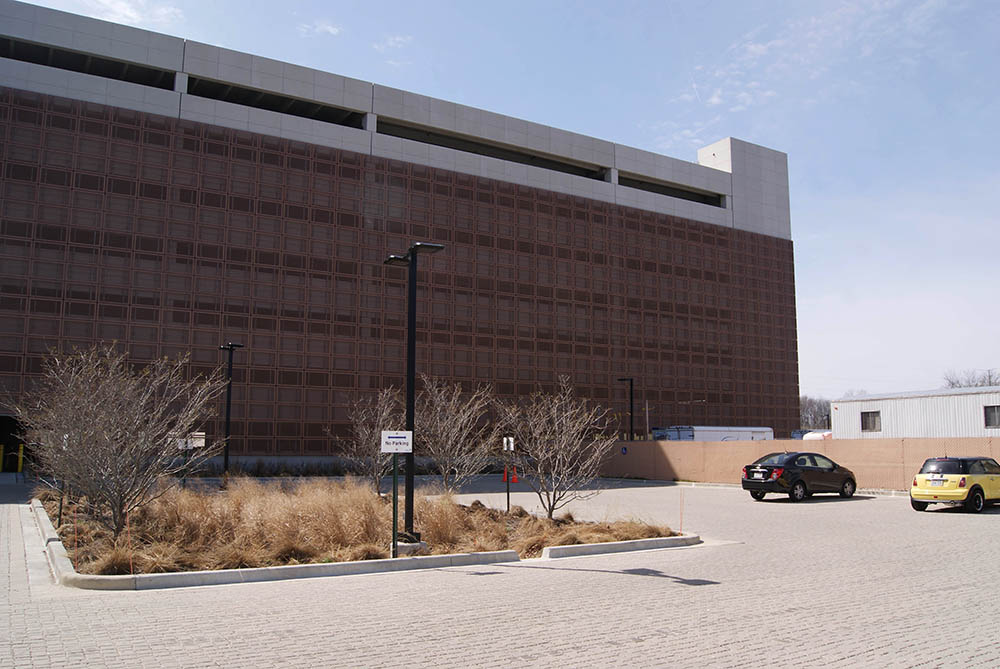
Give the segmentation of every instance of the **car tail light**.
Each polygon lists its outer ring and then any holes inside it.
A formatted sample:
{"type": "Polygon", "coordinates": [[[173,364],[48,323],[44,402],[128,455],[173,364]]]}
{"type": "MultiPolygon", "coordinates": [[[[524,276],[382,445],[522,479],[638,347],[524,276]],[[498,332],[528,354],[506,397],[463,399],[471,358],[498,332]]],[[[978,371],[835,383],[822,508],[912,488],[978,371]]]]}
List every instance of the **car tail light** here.
{"type": "Polygon", "coordinates": [[[958,487],[963,489],[966,485],[966,478],[962,477],[959,482],[958,487]]]}
{"type": "Polygon", "coordinates": [[[745,479],[747,478],[747,469],[745,465],[742,469],[742,478],[745,479]]]}
{"type": "Polygon", "coordinates": [[[918,485],[917,479],[914,477],[912,485],[913,487],[917,487],[918,485]]]}
{"type": "Polygon", "coordinates": [[[779,478],[783,473],[783,468],[774,468],[770,475],[770,480],[775,480],[779,478]]]}

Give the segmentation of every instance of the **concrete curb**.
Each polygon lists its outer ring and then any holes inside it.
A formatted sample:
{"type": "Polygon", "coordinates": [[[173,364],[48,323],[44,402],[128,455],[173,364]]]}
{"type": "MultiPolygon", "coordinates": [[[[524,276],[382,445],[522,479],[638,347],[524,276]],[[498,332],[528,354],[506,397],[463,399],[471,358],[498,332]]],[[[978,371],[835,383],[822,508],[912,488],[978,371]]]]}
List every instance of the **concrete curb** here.
{"type": "Polygon", "coordinates": [[[542,553],[542,559],[562,558],[632,551],[668,548],[696,545],[702,543],[700,536],[696,535],[680,535],[669,537],[663,537],[625,541],[545,547],[542,553]]]}
{"type": "MultiPolygon", "coordinates": [[[[30,504],[45,547],[45,552],[54,576],[57,583],[72,587],[88,587],[75,584],[77,580],[86,576],[77,574],[57,533],[41,502],[37,499],[33,499],[30,504]]],[[[112,576],[102,578],[114,579],[95,586],[91,589],[134,589],[134,584],[130,587],[127,582],[132,580],[132,576],[112,576]]]]}
{"type": "Polygon", "coordinates": [[[909,497],[909,490],[878,489],[868,488],[859,488],[855,494],[866,495],[893,496],[900,496],[909,497]]]}

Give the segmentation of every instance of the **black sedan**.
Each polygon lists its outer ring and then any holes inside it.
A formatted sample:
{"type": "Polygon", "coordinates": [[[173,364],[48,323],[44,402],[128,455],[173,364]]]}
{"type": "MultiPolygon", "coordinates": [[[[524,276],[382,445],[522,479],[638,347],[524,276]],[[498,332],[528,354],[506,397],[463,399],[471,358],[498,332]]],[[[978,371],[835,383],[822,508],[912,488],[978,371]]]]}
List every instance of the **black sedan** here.
{"type": "Polygon", "coordinates": [[[762,500],[767,493],[786,493],[793,502],[801,501],[815,493],[839,493],[841,497],[849,498],[853,496],[856,490],[856,479],[853,473],[821,454],[806,452],[783,452],[769,454],[760,458],[750,465],[743,467],[742,486],[756,500],[762,500]]]}

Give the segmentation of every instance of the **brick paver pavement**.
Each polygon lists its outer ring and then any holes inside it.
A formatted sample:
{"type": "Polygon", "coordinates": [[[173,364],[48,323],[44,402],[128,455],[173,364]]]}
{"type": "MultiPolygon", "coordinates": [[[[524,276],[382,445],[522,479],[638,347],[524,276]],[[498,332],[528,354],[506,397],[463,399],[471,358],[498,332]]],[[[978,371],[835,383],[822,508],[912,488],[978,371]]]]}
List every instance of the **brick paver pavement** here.
{"type": "MultiPolygon", "coordinates": [[[[706,538],[705,546],[512,564],[140,592],[108,593],[78,591],[51,585],[36,565],[40,544],[23,525],[25,505],[5,504],[0,517],[0,665],[21,667],[256,666],[434,667],[587,666],[982,666],[1000,666],[996,581],[1000,552],[1000,509],[973,516],[949,510],[915,513],[905,497],[816,498],[797,505],[778,497],[758,504],[740,489],[639,485],[606,492],[572,509],[578,518],[632,517],[678,526],[683,495],[683,527],[706,538]]],[[[501,494],[474,495],[498,507],[505,503],[501,494]]],[[[530,496],[518,493],[513,502],[530,506],[530,496]]]]}

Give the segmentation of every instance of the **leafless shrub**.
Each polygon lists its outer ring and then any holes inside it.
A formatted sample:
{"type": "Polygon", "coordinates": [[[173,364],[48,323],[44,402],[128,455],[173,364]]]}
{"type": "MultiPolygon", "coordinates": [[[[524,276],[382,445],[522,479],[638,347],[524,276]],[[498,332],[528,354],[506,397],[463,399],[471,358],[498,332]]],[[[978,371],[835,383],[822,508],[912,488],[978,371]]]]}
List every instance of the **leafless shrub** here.
{"type": "Polygon", "coordinates": [[[359,472],[371,485],[376,494],[380,494],[382,481],[390,470],[392,458],[391,454],[381,452],[381,432],[385,430],[403,430],[405,423],[402,401],[398,389],[391,387],[381,390],[377,395],[359,398],[353,404],[350,411],[351,432],[349,437],[341,441],[343,453],[358,463],[359,472]]]}
{"type": "Polygon", "coordinates": [[[986,387],[995,386],[1000,386],[1000,374],[994,369],[979,370],[972,369],[961,372],[950,370],[943,375],[946,388],[986,387]]]}
{"type": "Polygon", "coordinates": [[[222,448],[222,441],[190,451],[190,457],[182,459],[177,440],[188,435],[200,425],[210,405],[225,389],[225,381],[219,369],[207,378],[185,379],[188,357],[156,360],[141,367],[130,365],[126,353],[105,345],[68,355],[53,354],[46,360],[41,378],[30,393],[12,402],[18,421],[25,427],[27,440],[31,442],[34,465],[39,472],[64,482],[93,507],[94,516],[118,536],[125,527],[127,516],[166,489],[156,484],[170,477],[179,477],[193,471],[222,448]]]}
{"type": "Polygon", "coordinates": [[[616,441],[616,435],[608,431],[608,411],[600,407],[588,405],[586,401],[575,397],[573,388],[567,377],[561,376],[555,394],[536,392],[525,402],[505,402],[499,404],[504,429],[515,437],[517,461],[525,475],[524,479],[536,494],[551,520],[555,511],[572,501],[586,499],[600,492],[592,487],[600,472],[601,466],[616,441]]]}
{"type": "Polygon", "coordinates": [[[491,448],[498,435],[496,424],[487,420],[492,400],[492,388],[487,385],[465,392],[460,383],[450,383],[438,378],[422,375],[423,388],[416,398],[416,446],[432,458],[445,490],[455,490],[464,482],[484,469],[489,461],[491,448]]]}
{"type": "Polygon", "coordinates": [[[830,416],[830,400],[820,397],[814,397],[803,394],[800,398],[800,427],[808,429],[826,428],[829,424],[830,416]]]}

